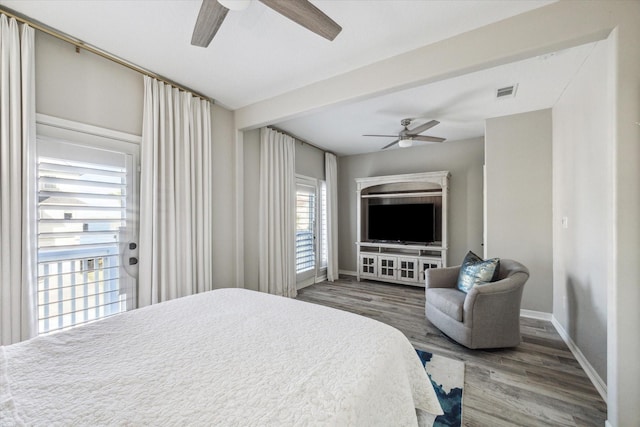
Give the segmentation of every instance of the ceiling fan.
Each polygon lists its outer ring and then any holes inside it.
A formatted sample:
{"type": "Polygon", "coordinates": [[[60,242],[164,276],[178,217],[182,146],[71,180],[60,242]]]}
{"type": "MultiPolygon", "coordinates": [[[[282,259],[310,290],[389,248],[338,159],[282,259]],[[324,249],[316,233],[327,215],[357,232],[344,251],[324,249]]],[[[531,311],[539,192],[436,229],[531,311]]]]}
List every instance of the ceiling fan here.
{"type": "Polygon", "coordinates": [[[388,135],[368,134],[362,136],[385,137],[393,137],[398,138],[381,149],[386,149],[396,144],[397,144],[402,148],[411,147],[414,141],[437,142],[442,142],[446,140],[445,138],[434,137],[432,136],[418,135],[421,133],[439,124],[440,122],[436,120],[432,120],[417,127],[411,130],[407,128],[414,119],[409,118],[405,119],[402,119],[400,123],[405,128],[396,135],[388,135]]]}
{"type": "MultiPolygon", "coordinates": [[[[342,27],[307,0],[259,0],[260,2],[284,16],[313,32],[331,41],[341,32],[342,27]]],[[[250,0],[203,0],[196,22],[192,37],[191,44],[196,46],[207,47],[210,43],[222,24],[229,10],[242,10],[249,5],[250,0]]]]}

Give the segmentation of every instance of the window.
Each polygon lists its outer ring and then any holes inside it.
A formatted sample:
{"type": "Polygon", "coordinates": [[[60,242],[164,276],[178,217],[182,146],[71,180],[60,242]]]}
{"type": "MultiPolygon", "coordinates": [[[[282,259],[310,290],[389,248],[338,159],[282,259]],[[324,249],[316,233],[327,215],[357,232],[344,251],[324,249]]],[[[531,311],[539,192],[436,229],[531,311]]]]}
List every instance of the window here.
{"type": "Polygon", "coordinates": [[[307,286],[314,283],[325,274],[328,259],[327,252],[327,223],[326,200],[326,185],[324,181],[298,176],[296,188],[296,279],[299,287],[307,286]]]}
{"type": "Polygon", "coordinates": [[[319,212],[320,222],[319,226],[320,244],[320,248],[319,252],[320,256],[320,260],[319,267],[326,270],[328,262],[328,238],[327,215],[328,217],[327,208],[327,189],[325,181],[320,181],[320,197],[319,212]]]}
{"type": "Polygon", "coordinates": [[[316,201],[315,188],[307,185],[298,184],[296,194],[296,273],[299,274],[314,269],[315,271],[315,217],[316,201]]]}

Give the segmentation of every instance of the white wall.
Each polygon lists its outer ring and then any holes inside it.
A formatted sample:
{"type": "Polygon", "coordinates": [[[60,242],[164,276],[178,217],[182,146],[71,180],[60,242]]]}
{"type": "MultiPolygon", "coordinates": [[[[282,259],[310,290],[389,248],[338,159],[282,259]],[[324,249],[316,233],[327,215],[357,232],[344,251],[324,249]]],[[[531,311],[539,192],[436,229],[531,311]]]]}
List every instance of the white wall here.
{"type": "Polygon", "coordinates": [[[468,250],[472,250],[478,254],[482,254],[482,229],[483,155],[484,151],[482,138],[460,141],[448,141],[443,143],[403,149],[394,149],[367,154],[338,157],[338,226],[340,231],[339,242],[339,270],[353,272],[357,270],[356,248],[355,244],[357,237],[356,214],[356,178],[423,172],[429,172],[447,170],[451,173],[449,189],[449,260],[451,265],[459,264],[468,250]]]}
{"type": "Polygon", "coordinates": [[[608,59],[611,46],[607,40],[598,43],[596,47],[553,109],[553,181],[554,291],[553,311],[554,315],[602,379],[606,383],[607,356],[607,283],[611,263],[608,254],[612,253],[613,221],[613,170],[611,146],[613,100],[608,59]],[[566,228],[562,223],[563,217],[567,219],[566,228]]]}
{"type": "Polygon", "coordinates": [[[614,193],[613,212],[613,250],[607,255],[611,260],[612,267],[608,279],[607,389],[608,417],[611,427],[636,425],[640,417],[640,406],[637,401],[640,394],[640,364],[636,362],[640,349],[640,335],[637,330],[640,323],[640,287],[638,283],[640,276],[640,240],[640,193],[637,188],[640,181],[639,161],[640,157],[640,80],[640,56],[638,52],[638,41],[640,37],[640,1],[625,2],[624,13],[615,15],[619,23],[609,38],[613,46],[608,61],[611,65],[614,105],[613,114],[614,125],[608,150],[613,159],[613,175],[614,185],[609,190],[614,193]]]}
{"type": "MultiPolygon", "coordinates": [[[[35,48],[36,54],[36,112],[141,136],[143,105],[143,78],[141,74],[84,50],[77,54],[74,46],[36,30],[35,48]]],[[[226,287],[235,286],[234,254],[235,234],[235,217],[233,209],[235,205],[234,176],[234,141],[235,130],[233,113],[215,104],[212,109],[213,173],[213,186],[214,198],[212,231],[214,235],[213,266],[215,287],[226,287]]]]}
{"type": "Polygon", "coordinates": [[[525,265],[530,270],[530,276],[524,288],[521,308],[548,313],[552,312],[552,286],[553,268],[552,245],[552,177],[551,148],[552,138],[551,109],[543,110],[486,120],[485,133],[486,202],[485,256],[513,259],[525,265]]]}

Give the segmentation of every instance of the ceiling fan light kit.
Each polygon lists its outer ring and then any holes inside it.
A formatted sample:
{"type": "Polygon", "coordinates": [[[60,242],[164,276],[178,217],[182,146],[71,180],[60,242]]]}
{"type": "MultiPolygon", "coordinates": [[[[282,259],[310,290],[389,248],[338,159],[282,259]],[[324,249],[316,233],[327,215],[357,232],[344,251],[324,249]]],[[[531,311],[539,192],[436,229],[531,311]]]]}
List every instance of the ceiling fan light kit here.
{"type": "Polygon", "coordinates": [[[382,148],[383,150],[391,147],[397,144],[402,148],[407,148],[412,146],[414,140],[426,142],[442,142],[447,139],[443,138],[423,135],[419,135],[419,134],[439,124],[440,122],[436,120],[432,120],[416,127],[411,130],[408,127],[414,119],[409,118],[400,120],[401,125],[404,129],[397,135],[390,135],[368,134],[362,136],[383,137],[396,137],[397,139],[383,147],[382,148]]]}

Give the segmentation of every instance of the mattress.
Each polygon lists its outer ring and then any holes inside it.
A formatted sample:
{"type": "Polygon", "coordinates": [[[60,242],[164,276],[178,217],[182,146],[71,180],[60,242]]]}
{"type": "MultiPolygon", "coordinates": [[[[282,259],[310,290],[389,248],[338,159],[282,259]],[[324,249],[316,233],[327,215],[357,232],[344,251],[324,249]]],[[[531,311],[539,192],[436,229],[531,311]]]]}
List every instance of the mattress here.
{"type": "Polygon", "coordinates": [[[304,302],[242,289],[220,289],[135,310],[79,327],[0,348],[0,425],[162,425],[193,424],[226,426],[349,425],[417,425],[416,408],[438,415],[442,412],[433,388],[412,346],[403,334],[390,326],[358,315],[304,302]]]}

